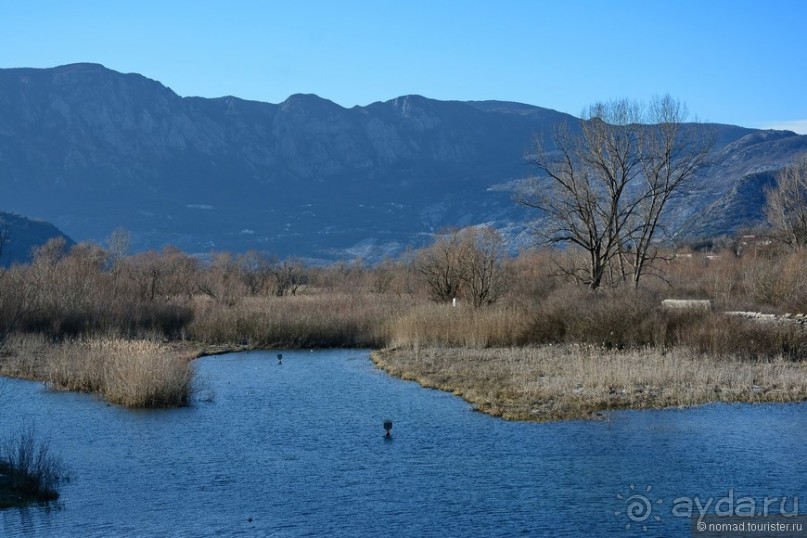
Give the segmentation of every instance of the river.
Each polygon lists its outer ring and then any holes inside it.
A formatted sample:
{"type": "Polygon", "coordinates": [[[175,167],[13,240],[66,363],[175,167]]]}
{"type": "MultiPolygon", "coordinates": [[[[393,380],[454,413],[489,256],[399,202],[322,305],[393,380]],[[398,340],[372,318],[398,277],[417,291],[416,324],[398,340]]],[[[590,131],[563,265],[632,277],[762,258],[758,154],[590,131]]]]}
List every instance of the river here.
{"type": "Polygon", "coordinates": [[[366,350],[285,351],[280,365],[274,352],[261,351],[206,357],[196,362],[201,388],[190,408],[134,411],[104,403],[91,395],[49,391],[40,382],[1,380],[0,415],[3,436],[31,422],[67,464],[72,476],[56,505],[0,511],[0,534],[6,536],[54,537],[165,536],[541,536],[688,535],[690,522],[681,511],[687,500],[727,504],[751,498],[761,506],[765,498],[784,498],[786,513],[802,499],[807,512],[807,404],[713,405],[690,409],[613,412],[602,421],[573,421],[545,424],[508,422],[477,413],[461,398],[390,377],[374,367],[366,350]],[[383,419],[393,420],[392,440],[384,439],[383,419]]]}

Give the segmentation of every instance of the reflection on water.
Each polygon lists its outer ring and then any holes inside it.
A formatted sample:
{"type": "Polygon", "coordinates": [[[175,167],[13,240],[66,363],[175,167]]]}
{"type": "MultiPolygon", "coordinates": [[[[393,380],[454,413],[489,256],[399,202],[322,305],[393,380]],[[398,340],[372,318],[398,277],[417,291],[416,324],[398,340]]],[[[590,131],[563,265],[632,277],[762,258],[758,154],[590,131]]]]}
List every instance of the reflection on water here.
{"type": "Polygon", "coordinates": [[[772,496],[807,499],[803,469],[807,463],[807,405],[714,405],[696,409],[613,413],[607,421],[540,424],[506,422],[473,412],[460,398],[388,377],[373,368],[366,351],[285,351],[280,366],[274,352],[255,352],[209,357],[198,360],[198,373],[209,385],[202,398],[187,409],[132,411],[105,404],[88,395],[50,392],[39,384],[7,379],[0,403],[1,430],[8,432],[27,419],[50,435],[52,447],[68,463],[74,479],[63,487],[60,505],[51,509],[37,507],[0,511],[0,534],[30,536],[355,536],[359,535],[466,536],[682,535],[689,532],[688,521],[670,513],[674,499],[683,497],[772,496]],[[628,498],[649,501],[649,514],[628,517],[628,498]],[[384,441],[383,419],[394,420],[393,440],[384,441]]]}

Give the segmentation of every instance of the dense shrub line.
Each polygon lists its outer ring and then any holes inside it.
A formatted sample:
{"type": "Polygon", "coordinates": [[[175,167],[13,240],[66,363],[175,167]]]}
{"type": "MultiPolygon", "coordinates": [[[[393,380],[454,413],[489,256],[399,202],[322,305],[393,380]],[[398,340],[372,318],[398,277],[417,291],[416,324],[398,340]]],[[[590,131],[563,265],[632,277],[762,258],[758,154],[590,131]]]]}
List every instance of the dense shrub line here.
{"type": "Polygon", "coordinates": [[[725,310],[754,309],[766,312],[807,312],[807,252],[778,252],[772,248],[725,249],[716,253],[680,252],[655,269],[661,276],[637,289],[618,282],[593,292],[575,282],[560,266],[578,263],[575,252],[534,251],[496,261],[497,294],[482,301],[460,285],[436,302],[419,254],[369,267],[358,261],[313,268],[291,260],[276,261],[253,252],[244,255],[214,254],[205,262],[174,249],[124,256],[91,244],[78,245],[68,252],[57,240],[40,248],[31,264],[0,271],[0,372],[41,378],[43,374],[54,387],[96,392],[113,401],[132,406],[183,405],[192,391],[192,369],[186,360],[174,360],[165,343],[184,339],[211,345],[262,347],[447,347],[478,348],[554,344],[584,344],[603,349],[655,348],[662,351],[681,346],[700,353],[744,359],[807,358],[807,330],[795,324],[767,325],[721,313],[725,310]],[[17,360],[13,349],[2,350],[8,335],[35,336],[52,348],[45,365],[17,360]],[[664,311],[660,304],[664,298],[710,299],[712,311],[664,311]]]}

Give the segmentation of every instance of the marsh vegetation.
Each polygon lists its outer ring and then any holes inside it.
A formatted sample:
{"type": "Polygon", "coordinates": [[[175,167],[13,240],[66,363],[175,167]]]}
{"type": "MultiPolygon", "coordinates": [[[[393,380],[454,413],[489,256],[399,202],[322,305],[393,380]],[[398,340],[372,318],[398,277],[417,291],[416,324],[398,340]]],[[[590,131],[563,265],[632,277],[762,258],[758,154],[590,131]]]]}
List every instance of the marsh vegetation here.
{"type": "Polygon", "coordinates": [[[578,264],[577,251],[529,251],[505,258],[493,232],[448,232],[432,245],[406,258],[369,266],[358,261],[311,267],[297,261],[272,259],[254,252],[241,255],[218,253],[203,261],[173,249],[129,255],[93,244],[81,244],[68,251],[56,240],[39,249],[32,264],[6,269],[0,279],[0,307],[3,323],[0,373],[41,380],[55,388],[96,393],[108,401],[134,407],[185,406],[193,394],[193,357],[212,351],[261,348],[362,347],[397,350],[384,356],[388,370],[468,395],[476,391],[481,410],[504,410],[517,392],[524,393],[522,406],[547,412],[514,412],[512,416],[546,419],[573,416],[603,408],[693,404],[710,400],[784,401],[804,398],[801,368],[807,353],[807,332],[800,323],[767,324],[723,314],[728,310],[752,310],[778,314],[807,311],[806,253],[754,238],[659,254],[654,266],[658,278],[646,277],[637,289],[616,270],[603,274],[603,285],[595,292],[564,268],[578,264]],[[665,310],[660,304],[664,298],[707,299],[711,310],[665,310]],[[450,294],[436,292],[436,277],[452,280],[450,294]],[[577,404],[557,407],[558,397],[564,392],[577,404]],[[713,372],[706,376],[693,374],[705,369],[713,372]],[[496,375],[486,369],[497,363],[496,375]]]}
{"type": "Polygon", "coordinates": [[[33,502],[46,502],[55,500],[59,497],[58,484],[68,476],[65,467],[58,457],[51,452],[49,441],[38,436],[35,426],[25,425],[15,434],[0,441],[0,508],[11,506],[18,506],[33,502]]]}

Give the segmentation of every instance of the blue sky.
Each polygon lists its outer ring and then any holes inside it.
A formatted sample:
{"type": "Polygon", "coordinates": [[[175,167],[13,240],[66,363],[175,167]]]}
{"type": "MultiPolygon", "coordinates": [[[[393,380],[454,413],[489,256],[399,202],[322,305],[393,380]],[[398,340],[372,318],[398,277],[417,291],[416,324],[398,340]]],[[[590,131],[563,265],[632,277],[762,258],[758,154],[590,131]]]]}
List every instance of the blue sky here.
{"type": "Polygon", "coordinates": [[[348,107],[414,93],[445,100],[494,99],[524,102],[576,114],[595,101],[625,97],[644,100],[666,92],[686,102],[691,112],[702,120],[756,127],[781,127],[807,134],[807,42],[804,38],[807,0],[596,1],[456,0],[208,1],[0,0],[0,67],[48,67],[77,62],[96,62],[122,72],[136,72],[164,83],[180,95],[212,97],[227,95],[276,103],[295,93],[314,93],[348,107]]]}

